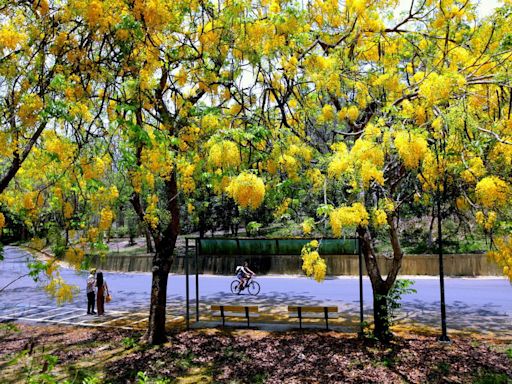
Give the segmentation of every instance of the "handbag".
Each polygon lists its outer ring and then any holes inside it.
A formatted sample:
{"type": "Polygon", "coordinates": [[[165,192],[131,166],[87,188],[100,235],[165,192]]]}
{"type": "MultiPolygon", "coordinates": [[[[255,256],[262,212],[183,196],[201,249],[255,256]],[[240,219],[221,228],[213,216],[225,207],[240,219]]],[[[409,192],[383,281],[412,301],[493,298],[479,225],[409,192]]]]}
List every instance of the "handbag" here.
{"type": "Polygon", "coordinates": [[[109,294],[111,293],[107,293],[106,297],[105,298],[106,303],[109,303],[112,299],[111,295],[109,294]]]}

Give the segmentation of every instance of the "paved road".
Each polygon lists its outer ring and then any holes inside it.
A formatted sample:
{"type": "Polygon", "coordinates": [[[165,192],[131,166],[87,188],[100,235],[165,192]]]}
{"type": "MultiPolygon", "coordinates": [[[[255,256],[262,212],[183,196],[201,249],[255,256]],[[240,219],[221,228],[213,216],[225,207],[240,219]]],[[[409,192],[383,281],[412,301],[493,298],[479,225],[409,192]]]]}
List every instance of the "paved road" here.
{"type": "MultiPolygon", "coordinates": [[[[351,277],[331,278],[320,284],[304,277],[276,276],[263,276],[257,278],[262,288],[260,294],[256,297],[245,295],[236,296],[229,292],[229,285],[234,277],[205,275],[200,277],[200,306],[211,303],[248,303],[271,307],[283,307],[293,303],[312,304],[335,304],[340,306],[342,312],[346,318],[357,319],[359,302],[358,279],[351,277]]],[[[512,335],[512,286],[506,279],[496,278],[445,278],[448,321],[449,328],[477,330],[483,332],[498,332],[512,335]]],[[[145,310],[148,306],[152,276],[148,273],[121,273],[105,272],[104,274],[113,296],[113,301],[107,305],[107,310],[145,310]]],[[[404,322],[414,322],[437,326],[439,322],[439,281],[435,278],[414,277],[416,294],[408,295],[403,298],[403,307],[399,315],[404,322]]],[[[31,306],[42,305],[55,305],[54,299],[50,298],[38,284],[28,277],[24,277],[13,284],[0,294],[0,311],[15,305],[31,306]]],[[[27,273],[26,262],[33,257],[26,252],[16,247],[5,247],[5,260],[0,263],[0,287],[4,286],[17,277],[27,273]]],[[[175,314],[185,314],[185,277],[181,275],[170,275],[168,287],[168,305],[175,314]]],[[[67,282],[78,286],[80,291],[73,301],[74,306],[86,308],[86,299],[84,289],[87,273],[61,268],[61,275],[67,282]]],[[[371,290],[369,282],[366,278],[364,284],[365,313],[369,320],[371,316],[371,290]]],[[[190,293],[192,300],[195,296],[195,277],[190,278],[190,293]]],[[[193,301],[191,310],[195,309],[193,301]]]]}

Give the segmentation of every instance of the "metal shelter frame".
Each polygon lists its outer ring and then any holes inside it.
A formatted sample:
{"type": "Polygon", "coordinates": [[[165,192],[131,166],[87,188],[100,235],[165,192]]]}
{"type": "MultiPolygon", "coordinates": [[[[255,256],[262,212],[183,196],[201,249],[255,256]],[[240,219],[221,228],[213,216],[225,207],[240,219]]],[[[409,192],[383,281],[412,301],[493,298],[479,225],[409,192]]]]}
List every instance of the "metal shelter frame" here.
{"type": "MultiPolygon", "coordinates": [[[[244,254],[240,252],[240,240],[249,240],[254,242],[261,241],[267,242],[272,241],[276,241],[276,249],[279,249],[279,241],[283,240],[287,241],[291,240],[310,241],[315,239],[304,239],[276,238],[268,239],[246,238],[240,238],[218,237],[211,238],[187,237],[185,240],[186,243],[184,261],[186,292],[186,327],[190,330],[190,284],[189,280],[190,274],[189,251],[193,247],[195,250],[194,254],[195,278],[195,314],[196,322],[199,322],[200,317],[199,310],[199,279],[198,260],[199,256],[204,256],[201,251],[201,240],[227,240],[236,241],[237,245],[237,252],[233,255],[226,255],[231,257],[244,256],[250,256],[250,254],[244,254]],[[189,243],[193,241],[193,246],[189,243]]],[[[357,253],[349,253],[353,255],[358,254],[359,284],[360,320],[360,334],[363,333],[364,316],[363,305],[363,260],[361,246],[359,239],[355,238],[335,239],[329,238],[325,238],[321,240],[334,240],[345,241],[349,240],[354,241],[357,253]]]]}

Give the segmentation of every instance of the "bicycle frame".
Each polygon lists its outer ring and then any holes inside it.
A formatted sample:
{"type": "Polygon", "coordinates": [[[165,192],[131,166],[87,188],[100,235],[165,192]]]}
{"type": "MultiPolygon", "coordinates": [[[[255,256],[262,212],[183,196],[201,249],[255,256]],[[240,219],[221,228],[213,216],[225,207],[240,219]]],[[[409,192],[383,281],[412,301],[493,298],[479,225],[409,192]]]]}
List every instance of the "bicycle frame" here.
{"type": "MultiPolygon", "coordinates": [[[[249,286],[250,282],[252,282],[254,278],[254,275],[251,276],[246,280],[243,288],[241,289],[244,290],[249,286]]],[[[236,276],[235,275],[236,279],[240,282],[238,283],[242,283],[242,279],[241,279],[236,276]]]]}

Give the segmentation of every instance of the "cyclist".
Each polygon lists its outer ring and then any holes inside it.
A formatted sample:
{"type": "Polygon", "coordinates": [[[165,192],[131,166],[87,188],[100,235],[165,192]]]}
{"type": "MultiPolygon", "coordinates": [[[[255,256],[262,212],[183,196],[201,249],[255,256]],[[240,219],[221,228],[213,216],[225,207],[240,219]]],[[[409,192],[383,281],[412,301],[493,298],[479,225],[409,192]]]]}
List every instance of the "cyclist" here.
{"type": "Polygon", "coordinates": [[[242,266],[237,266],[235,270],[236,276],[240,281],[240,283],[238,293],[240,293],[245,287],[248,281],[251,277],[257,275],[249,268],[247,260],[245,261],[242,266]]]}

